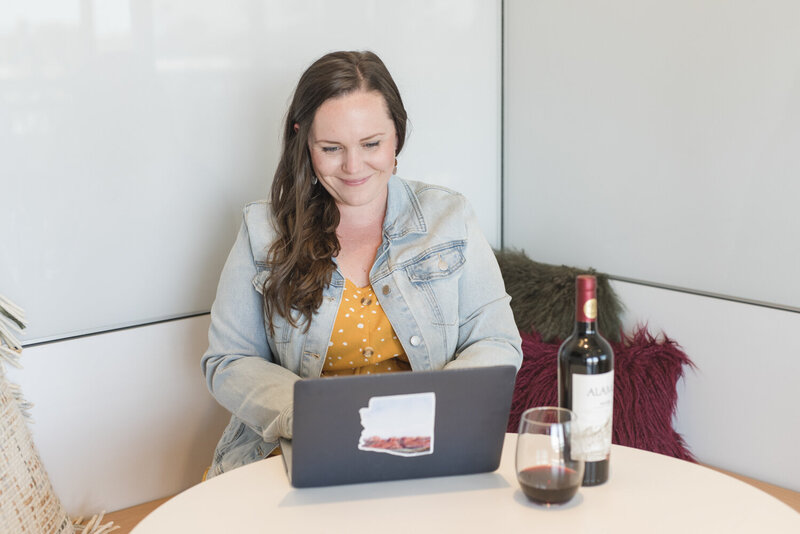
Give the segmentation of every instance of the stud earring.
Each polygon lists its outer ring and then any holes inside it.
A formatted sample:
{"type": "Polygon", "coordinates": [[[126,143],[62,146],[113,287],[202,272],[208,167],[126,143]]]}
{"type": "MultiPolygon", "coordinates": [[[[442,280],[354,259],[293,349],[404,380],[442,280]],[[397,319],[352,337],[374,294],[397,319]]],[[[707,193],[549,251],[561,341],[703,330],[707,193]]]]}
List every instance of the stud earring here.
{"type": "Polygon", "coordinates": [[[316,175],[312,174],[311,181],[312,185],[316,185],[318,182],[318,177],[317,179],[316,175]]]}

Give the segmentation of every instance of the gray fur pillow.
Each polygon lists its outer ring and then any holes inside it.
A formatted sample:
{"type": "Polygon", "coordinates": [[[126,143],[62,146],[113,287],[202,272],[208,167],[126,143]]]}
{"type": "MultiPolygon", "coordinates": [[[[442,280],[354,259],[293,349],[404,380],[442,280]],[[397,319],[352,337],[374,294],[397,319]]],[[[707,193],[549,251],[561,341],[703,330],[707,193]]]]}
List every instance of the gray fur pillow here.
{"type": "Polygon", "coordinates": [[[520,251],[505,249],[495,252],[505,283],[507,293],[512,297],[511,306],[517,326],[523,332],[535,331],[541,334],[543,341],[563,340],[572,332],[575,321],[575,279],[578,274],[592,274],[597,277],[598,319],[598,331],[610,341],[616,342],[620,340],[622,305],[609,283],[608,276],[593,269],[584,270],[562,265],[558,266],[533,261],[520,251]]]}

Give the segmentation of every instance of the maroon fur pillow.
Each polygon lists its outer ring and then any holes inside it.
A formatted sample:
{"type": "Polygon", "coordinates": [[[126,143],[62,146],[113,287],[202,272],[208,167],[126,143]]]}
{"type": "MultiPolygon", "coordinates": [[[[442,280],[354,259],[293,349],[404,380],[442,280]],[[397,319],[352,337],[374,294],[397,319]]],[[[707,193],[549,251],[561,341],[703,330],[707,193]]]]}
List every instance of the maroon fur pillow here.
{"type": "MultiPolygon", "coordinates": [[[[612,344],[615,357],[615,374],[613,432],[613,443],[651,451],[690,461],[695,461],[682,438],[671,426],[677,399],[676,385],[684,370],[684,366],[693,367],[692,362],[673,340],[666,337],[660,343],[642,326],[631,336],[612,344]]],[[[557,406],[557,354],[560,342],[545,343],[537,332],[522,332],[523,363],[517,377],[508,426],[508,432],[517,432],[521,414],[526,409],[538,406],[557,406]]]]}

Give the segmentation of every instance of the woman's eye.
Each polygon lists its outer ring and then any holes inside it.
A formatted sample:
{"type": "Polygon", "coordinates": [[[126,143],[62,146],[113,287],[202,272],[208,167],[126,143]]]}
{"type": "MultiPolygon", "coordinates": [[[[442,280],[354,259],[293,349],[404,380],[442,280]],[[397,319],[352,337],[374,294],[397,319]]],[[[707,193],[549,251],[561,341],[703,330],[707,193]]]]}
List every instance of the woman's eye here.
{"type": "Polygon", "coordinates": [[[380,142],[381,141],[372,141],[374,142],[369,142],[364,144],[364,147],[367,148],[375,148],[379,146],[380,142]]]}
{"type": "Polygon", "coordinates": [[[332,153],[336,152],[339,148],[340,147],[332,146],[323,146],[321,148],[324,153],[332,153]]]}

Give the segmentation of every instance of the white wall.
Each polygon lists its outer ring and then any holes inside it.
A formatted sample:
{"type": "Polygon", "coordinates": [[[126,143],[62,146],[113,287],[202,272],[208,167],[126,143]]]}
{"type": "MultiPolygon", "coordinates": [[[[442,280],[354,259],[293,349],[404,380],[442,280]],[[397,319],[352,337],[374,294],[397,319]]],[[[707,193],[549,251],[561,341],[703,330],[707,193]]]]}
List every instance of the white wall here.
{"type": "Polygon", "coordinates": [[[800,418],[797,413],[797,400],[800,372],[800,346],[795,339],[800,331],[800,314],[791,312],[623,282],[612,282],[613,287],[626,306],[625,326],[629,331],[635,324],[646,324],[652,333],[662,332],[678,343],[697,366],[696,370],[688,370],[678,387],[679,397],[674,425],[699,461],[800,492],[800,463],[797,459],[797,445],[800,441],[800,418]]]}
{"type": "Polygon", "coordinates": [[[790,245],[800,236],[800,217],[795,216],[800,189],[800,2],[793,0],[606,0],[508,0],[505,4],[505,134],[506,214],[526,213],[525,223],[505,220],[506,239],[535,253],[541,261],[594,267],[617,276],[778,304],[800,311],[800,247],[790,245]]]}
{"type": "Polygon", "coordinates": [[[31,342],[209,311],[219,273],[240,222],[244,203],[266,197],[278,158],[280,127],[295,84],[310,63],[327,52],[343,49],[372,49],[382,57],[400,88],[410,119],[408,142],[399,156],[398,173],[404,177],[448,186],[463,192],[475,206],[479,221],[492,244],[499,244],[500,92],[500,0],[409,0],[402,2],[291,0],[92,0],[64,2],[5,1],[0,4],[0,118],[0,226],[6,235],[0,255],[0,291],[24,308],[31,323],[23,341],[31,342]]]}
{"type": "Polygon", "coordinates": [[[26,348],[21,359],[24,369],[8,369],[9,380],[20,385],[26,398],[33,403],[33,438],[57,494],[70,515],[85,515],[116,510],[176,493],[199,482],[205,469],[210,465],[214,448],[230,415],[208,394],[200,369],[200,357],[207,347],[208,315],[26,348]]]}

